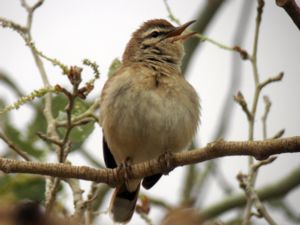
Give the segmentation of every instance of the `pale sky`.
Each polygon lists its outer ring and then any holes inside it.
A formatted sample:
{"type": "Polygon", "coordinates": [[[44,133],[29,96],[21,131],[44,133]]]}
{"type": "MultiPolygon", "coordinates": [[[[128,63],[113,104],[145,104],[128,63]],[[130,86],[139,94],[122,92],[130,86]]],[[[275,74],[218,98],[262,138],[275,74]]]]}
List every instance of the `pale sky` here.
{"type": "MultiPolygon", "coordinates": [[[[110,64],[115,57],[120,58],[132,32],[140,26],[146,20],[156,18],[167,18],[167,12],[164,6],[163,0],[144,1],[140,0],[122,0],[103,1],[89,0],[85,1],[75,0],[46,0],[42,7],[36,11],[33,26],[33,38],[37,47],[48,56],[56,58],[69,65],[81,65],[82,59],[88,58],[98,63],[101,73],[101,78],[91,96],[94,97],[100,94],[110,64]]],[[[268,134],[272,135],[282,128],[286,129],[285,137],[300,135],[300,87],[300,67],[299,63],[300,55],[300,32],[283,10],[275,5],[275,1],[266,0],[260,34],[258,56],[258,63],[261,80],[265,80],[270,76],[274,76],[283,71],[285,75],[282,82],[273,84],[265,89],[262,94],[267,94],[273,103],[268,121],[268,134]]],[[[202,145],[210,142],[219,117],[222,113],[221,108],[227,93],[229,83],[232,53],[221,49],[209,43],[204,43],[194,57],[192,66],[188,70],[187,79],[196,89],[201,98],[202,112],[201,123],[196,141],[202,145]]],[[[23,41],[15,32],[5,29],[0,29],[0,69],[6,72],[15,79],[25,94],[42,87],[42,82],[29,49],[25,46],[23,41]]],[[[236,0],[229,0],[213,20],[205,34],[213,39],[230,46],[234,45],[232,41],[242,1],[236,0]]],[[[257,187],[269,183],[283,177],[300,162],[299,154],[280,156],[272,165],[262,168],[258,178],[257,187]]],[[[178,168],[168,176],[161,179],[157,185],[146,193],[152,196],[162,197],[175,204],[179,198],[183,169],[178,168]]],[[[186,1],[176,0],[169,0],[173,12],[182,23],[196,18],[198,11],[205,1],[190,0],[186,1]]],[[[226,140],[246,140],[248,131],[246,118],[240,107],[235,106],[230,127],[226,140]]],[[[237,190],[238,184],[234,177],[240,171],[247,172],[247,157],[228,157],[222,161],[221,167],[226,178],[230,180],[237,190]]],[[[26,13],[17,0],[0,0],[0,16],[25,24],[26,13]]],[[[243,64],[241,91],[250,105],[253,95],[253,76],[250,63],[246,61],[243,64]]],[[[98,127],[88,140],[87,148],[94,156],[102,159],[101,144],[101,132],[98,127]]],[[[59,84],[68,85],[66,78],[61,75],[59,69],[46,62],[46,68],[52,85],[59,84]]],[[[24,106],[17,111],[13,112],[15,123],[21,130],[30,118],[30,107],[24,106]]],[[[251,52],[254,34],[255,10],[253,8],[246,39],[242,47],[251,52]]],[[[212,181],[205,205],[215,202],[223,196],[212,181]]],[[[260,101],[256,121],[256,139],[262,139],[260,119],[264,111],[263,101],[260,101]]],[[[300,189],[288,195],[287,200],[296,207],[300,199],[300,189]]],[[[1,85],[0,94],[7,96],[7,103],[13,103],[17,98],[1,85]]],[[[74,165],[83,165],[89,163],[73,154],[70,158],[74,165]]],[[[152,210],[149,216],[157,223],[161,218],[161,213],[156,210],[152,210]]],[[[130,224],[135,225],[143,223],[136,214],[130,224]]],[[[274,218],[280,224],[285,224],[282,215],[275,214],[274,218]]],[[[113,224],[107,216],[103,216],[107,224],[113,224]]],[[[88,187],[87,182],[82,182],[84,187],[88,187]]],[[[72,205],[70,197],[70,209],[72,205]]]]}

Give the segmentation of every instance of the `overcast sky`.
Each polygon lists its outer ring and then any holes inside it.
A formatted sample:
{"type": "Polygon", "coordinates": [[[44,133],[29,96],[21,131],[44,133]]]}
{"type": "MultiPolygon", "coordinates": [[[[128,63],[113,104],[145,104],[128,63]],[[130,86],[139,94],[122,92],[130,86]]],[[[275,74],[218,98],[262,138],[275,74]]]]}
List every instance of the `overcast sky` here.
{"type": "MultiPolygon", "coordinates": [[[[33,38],[37,47],[48,56],[56,58],[69,65],[81,65],[82,59],[87,58],[94,60],[99,64],[101,72],[101,78],[91,96],[99,95],[110,64],[116,57],[120,58],[132,32],[140,26],[144,21],[155,18],[167,18],[167,13],[162,0],[143,1],[139,0],[124,1],[120,0],[104,1],[89,0],[85,1],[75,0],[48,0],[36,12],[33,25],[33,38]]],[[[300,32],[282,9],[277,7],[274,1],[266,1],[260,33],[258,56],[258,63],[261,80],[265,80],[270,76],[274,76],[283,71],[285,75],[283,81],[266,88],[262,93],[268,95],[273,103],[268,122],[268,132],[270,136],[282,128],[286,129],[285,136],[300,135],[300,60],[300,32]]],[[[230,77],[232,52],[225,51],[209,43],[204,43],[194,57],[193,62],[186,75],[188,80],[196,89],[201,99],[202,111],[201,124],[196,141],[202,145],[210,142],[221,114],[221,107],[227,93],[230,77]]],[[[6,72],[15,79],[25,94],[42,87],[42,82],[29,49],[25,46],[23,41],[15,32],[5,29],[0,29],[0,69],[6,72]]],[[[205,34],[210,37],[229,46],[233,46],[232,40],[243,1],[235,0],[229,0],[213,20],[205,34]]],[[[281,156],[273,164],[262,169],[258,179],[257,186],[271,182],[286,175],[290,170],[299,164],[299,154],[281,156]]],[[[166,198],[170,202],[175,203],[179,198],[180,184],[179,180],[183,174],[183,169],[178,168],[165,178],[146,194],[166,198]]],[[[199,11],[205,1],[193,0],[184,1],[180,0],[170,0],[170,4],[174,13],[182,23],[196,18],[199,11]]],[[[248,131],[246,117],[240,108],[236,106],[232,114],[232,120],[226,140],[246,140],[248,131]]],[[[25,25],[26,13],[17,0],[0,0],[0,17],[8,18],[25,25]]],[[[229,157],[222,161],[222,167],[225,175],[238,190],[238,184],[235,179],[235,175],[241,170],[246,172],[246,157],[229,157]]],[[[253,77],[250,62],[243,62],[242,83],[240,88],[250,105],[253,95],[253,77]]],[[[101,132],[98,127],[88,141],[87,148],[96,157],[102,158],[101,147],[101,132]]],[[[50,64],[46,63],[47,72],[52,85],[59,84],[68,85],[67,80],[61,76],[59,69],[55,68],[50,64]]],[[[30,118],[30,108],[25,106],[13,113],[17,126],[21,129],[30,118]]],[[[243,47],[251,52],[254,33],[255,9],[253,8],[247,33],[243,47]]],[[[260,119],[264,109],[262,100],[260,101],[256,121],[256,139],[262,139],[260,119]]],[[[222,197],[221,193],[217,191],[216,184],[211,182],[211,190],[216,190],[214,194],[207,197],[206,206],[222,197]]],[[[14,102],[17,98],[1,85],[0,94],[7,96],[7,103],[14,102]]],[[[288,200],[296,206],[296,202],[300,202],[300,190],[289,194],[288,200]]],[[[73,163],[80,165],[88,163],[77,156],[72,154],[73,163]]],[[[161,215],[156,209],[150,215],[155,221],[159,220],[161,215]]],[[[131,224],[141,224],[139,216],[135,216],[131,224]]],[[[275,220],[283,222],[281,215],[276,214],[275,220]]],[[[106,218],[107,224],[113,224],[106,218]]],[[[87,183],[83,182],[85,188],[87,183]]]]}

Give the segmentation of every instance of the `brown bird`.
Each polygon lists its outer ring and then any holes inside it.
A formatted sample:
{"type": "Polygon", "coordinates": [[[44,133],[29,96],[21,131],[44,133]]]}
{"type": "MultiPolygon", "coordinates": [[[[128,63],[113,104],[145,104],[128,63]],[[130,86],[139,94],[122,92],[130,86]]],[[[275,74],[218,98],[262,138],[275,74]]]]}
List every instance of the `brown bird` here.
{"type": "MultiPolygon", "coordinates": [[[[178,152],[187,148],[196,132],[199,121],[199,99],[194,89],[182,76],[180,67],[184,53],[183,42],[196,33],[182,34],[193,21],[186,23],[181,26],[175,27],[167,21],[162,19],[155,19],[145,22],[132,36],[124,53],[121,67],[106,83],[101,94],[100,120],[103,130],[103,150],[105,163],[108,168],[114,168],[128,163],[135,164],[153,159],[169,152],[178,152]]],[[[130,220],[134,212],[141,181],[140,179],[128,180],[123,184],[116,187],[110,205],[110,212],[115,222],[126,222],[130,220]]],[[[152,176],[144,178],[142,184],[144,188],[149,189],[158,181],[162,174],[157,174],[152,176]]]]}

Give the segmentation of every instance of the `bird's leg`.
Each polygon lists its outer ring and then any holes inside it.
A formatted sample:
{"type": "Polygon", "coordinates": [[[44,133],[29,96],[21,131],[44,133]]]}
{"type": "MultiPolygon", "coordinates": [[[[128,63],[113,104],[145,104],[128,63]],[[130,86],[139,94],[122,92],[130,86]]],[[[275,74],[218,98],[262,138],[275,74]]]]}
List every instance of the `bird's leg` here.
{"type": "Polygon", "coordinates": [[[174,169],[174,162],[175,164],[173,154],[169,151],[165,151],[165,152],[161,154],[158,158],[158,160],[166,172],[163,172],[164,175],[168,175],[168,173],[174,169]]]}

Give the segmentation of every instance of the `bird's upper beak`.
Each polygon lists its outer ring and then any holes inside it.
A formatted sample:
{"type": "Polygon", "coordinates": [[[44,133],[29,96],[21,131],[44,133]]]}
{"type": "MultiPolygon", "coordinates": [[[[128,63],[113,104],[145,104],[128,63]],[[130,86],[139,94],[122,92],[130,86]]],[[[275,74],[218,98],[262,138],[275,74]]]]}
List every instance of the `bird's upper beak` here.
{"type": "Polygon", "coordinates": [[[175,41],[179,40],[184,41],[188,39],[193,36],[197,32],[191,32],[186,34],[182,34],[186,29],[189,26],[193,23],[197,21],[196,20],[192,20],[192,21],[186,23],[182,25],[177,27],[173,30],[168,33],[166,37],[166,38],[170,38],[173,37],[173,39],[171,40],[175,41]]]}

